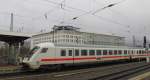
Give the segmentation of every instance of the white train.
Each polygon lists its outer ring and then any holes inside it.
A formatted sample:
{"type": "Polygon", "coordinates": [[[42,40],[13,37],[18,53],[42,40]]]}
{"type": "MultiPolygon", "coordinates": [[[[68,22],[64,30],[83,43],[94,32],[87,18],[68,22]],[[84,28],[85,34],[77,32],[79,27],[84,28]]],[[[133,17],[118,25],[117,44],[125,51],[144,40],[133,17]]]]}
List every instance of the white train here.
{"type": "Polygon", "coordinates": [[[68,64],[76,64],[80,63],[80,64],[84,63],[97,62],[113,60],[129,59],[136,58],[142,58],[146,56],[148,56],[148,54],[145,50],[144,48],[138,48],[140,49],[135,48],[123,47],[90,47],[91,46],[84,47],[68,47],[56,46],[52,43],[43,43],[36,45],[30,52],[28,56],[24,58],[22,62],[23,66],[30,67],[28,68],[34,69],[38,69],[43,66],[60,66],[68,64]]]}

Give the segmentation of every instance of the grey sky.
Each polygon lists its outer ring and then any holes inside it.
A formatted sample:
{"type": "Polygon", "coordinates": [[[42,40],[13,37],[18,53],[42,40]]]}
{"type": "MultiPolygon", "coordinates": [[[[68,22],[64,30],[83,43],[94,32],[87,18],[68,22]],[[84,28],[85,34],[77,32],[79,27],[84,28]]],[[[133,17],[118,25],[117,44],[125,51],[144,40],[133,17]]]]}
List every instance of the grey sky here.
{"type": "Polygon", "coordinates": [[[72,18],[80,15],[84,13],[84,12],[79,10],[68,8],[67,6],[74,8],[80,9],[86,11],[94,11],[98,9],[102,8],[112,3],[116,3],[121,1],[123,0],[66,0],[62,3],[64,4],[63,9],[61,9],[61,6],[57,4],[49,2],[50,1],[58,3],[59,3],[65,0],[62,0],[0,0],[0,26],[1,24],[0,30],[9,30],[10,20],[10,13],[13,12],[14,14],[14,22],[15,30],[16,32],[19,28],[23,27],[24,32],[38,32],[42,29],[45,29],[46,31],[50,31],[54,24],[55,25],[72,25],[78,27],[80,27],[82,31],[95,32],[97,33],[112,34],[118,35],[130,38],[134,35],[140,40],[142,40],[143,35],[148,35],[149,37],[150,30],[150,26],[149,28],[150,22],[150,9],[149,11],[150,5],[149,6],[150,2],[149,0],[125,0],[121,3],[117,5],[99,12],[95,14],[102,17],[98,17],[100,18],[94,16],[90,14],[85,15],[80,17],[76,20],[71,20],[72,18]],[[45,18],[45,14],[47,15],[47,19],[45,18]]]}

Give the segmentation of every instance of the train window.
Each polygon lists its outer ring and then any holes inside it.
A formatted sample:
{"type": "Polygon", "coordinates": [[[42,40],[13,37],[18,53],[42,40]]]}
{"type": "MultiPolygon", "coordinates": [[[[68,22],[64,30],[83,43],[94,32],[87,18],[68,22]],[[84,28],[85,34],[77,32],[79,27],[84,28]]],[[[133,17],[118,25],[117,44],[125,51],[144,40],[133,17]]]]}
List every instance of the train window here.
{"type": "Polygon", "coordinates": [[[141,50],[141,54],[143,54],[143,50],[141,50]]]}
{"type": "Polygon", "coordinates": [[[139,54],[141,54],[141,50],[139,50],[139,54]]]}
{"type": "Polygon", "coordinates": [[[112,50],[109,50],[109,55],[112,55],[112,50]]]}
{"type": "Polygon", "coordinates": [[[124,50],[124,54],[127,54],[127,50],[124,50]]]}
{"type": "Polygon", "coordinates": [[[95,50],[89,50],[89,55],[95,55],[95,50]]]}
{"type": "Polygon", "coordinates": [[[130,54],[130,50],[128,50],[128,54],[130,54]]]}
{"type": "Polygon", "coordinates": [[[46,53],[48,49],[49,48],[42,48],[41,53],[46,53]]]}
{"type": "Polygon", "coordinates": [[[40,48],[41,47],[35,46],[29,53],[29,55],[31,55],[38,51],[40,48]]]}
{"type": "Polygon", "coordinates": [[[81,50],[81,56],[87,56],[87,50],[81,50]]]}
{"type": "Polygon", "coordinates": [[[72,57],[72,50],[69,50],[68,52],[70,57],[71,55],[72,57]]]}
{"type": "Polygon", "coordinates": [[[144,54],[144,50],[142,50],[142,54],[144,54]]]}
{"type": "Polygon", "coordinates": [[[134,54],[134,51],[132,49],[132,54],[134,54]]]}
{"type": "Polygon", "coordinates": [[[103,50],[103,55],[107,55],[107,50],[103,50]]]}
{"type": "Polygon", "coordinates": [[[114,55],[117,55],[117,50],[114,50],[114,55]]]}
{"type": "Polygon", "coordinates": [[[119,50],[118,53],[120,56],[122,54],[122,50],[119,50]]]}
{"type": "Polygon", "coordinates": [[[96,53],[97,55],[101,55],[101,50],[97,50],[96,53]]]}
{"type": "Polygon", "coordinates": [[[136,54],[139,54],[139,51],[137,49],[136,54]]]}
{"type": "Polygon", "coordinates": [[[61,50],[61,56],[66,56],[66,50],[61,50]]]}
{"type": "Polygon", "coordinates": [[[76,49],[75,52],[75,56],[79,56],[79,50],[76,49]]]}

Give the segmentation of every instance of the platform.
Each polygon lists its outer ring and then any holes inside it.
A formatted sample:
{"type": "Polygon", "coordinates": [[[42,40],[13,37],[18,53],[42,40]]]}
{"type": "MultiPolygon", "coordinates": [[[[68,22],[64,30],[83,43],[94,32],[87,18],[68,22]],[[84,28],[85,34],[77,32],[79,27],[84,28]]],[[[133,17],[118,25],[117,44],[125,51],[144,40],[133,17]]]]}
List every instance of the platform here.
{"type": "Polygon", "coordinates": [[[21,68],[21,66],[9,65],[3,65],[5,66],[0,66],[0,74],[9,73],[14,72],[21,68]]]}

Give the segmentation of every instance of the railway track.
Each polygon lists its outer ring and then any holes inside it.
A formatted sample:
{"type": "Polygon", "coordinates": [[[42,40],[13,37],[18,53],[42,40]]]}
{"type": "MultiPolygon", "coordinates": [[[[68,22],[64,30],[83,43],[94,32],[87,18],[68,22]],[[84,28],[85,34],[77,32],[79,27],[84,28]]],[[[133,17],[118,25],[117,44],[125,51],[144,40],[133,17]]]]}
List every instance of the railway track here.
{"type": "Polygon", "coordinates": [[[134,74],[134,73],[149,69],[150,68],[149,64],[150,65],[149,63],[131,63],[129,64],[124,64],[115,66],[111,66],[103,68],[98,68],[90,69],[89,71],[85,71],[84,73],[84,71],[78,72],[76,74],[74,73],[73,75],[73,73],[69,75],[70,74],[66,75],[68,74],[63,74],[55,75],[55,77],[60,77],[55,80],[59,79],[62,80],[67,80],[71,79],[76,80],[118,80],[116,79],[121,80],[127,80],[127,79],[129,76],[134,74]]]}
{"type": "MultiPolygon", "coordinates": [[[[33,75],[46,74],[52,72],[57,72],[56,70],[43,70],[45,71],[37,70],[39,71],[25,70],[25,71],[20,68],[19,67],[16,71],[8,73],[0,73],[0,78],[9,77],[15,76],[28,75],[33,75]]],[[[121,62],[123,61],[119,62],[121,61],[117,62],[119,61],[115,62],[102,63],[94,65],[88,65],[88,67],[83,65],[82,66],[70,67],[65,67],[63,70],[59,71],[59,72],[64,71],[74,70],[81,69],[92,68],[92,67],[96,68],[94,67],[98,67],[102,66],[100,67],[106,66],[115,65],[124,64],[128,64],[128,62],[121,62]]]]}
{"type": "Polygon", "coordinates": [[[125,67],[122,69],[117,70],[119,71],[112,70],[113,72],[106,75],[100,76],[94,78],[88,79],[91,80],[127,80],[128,79],[130,75],[132,75],[141,71],[146,71],[144,70],[150,69],[150,68],[149,64],[145,64],[147,65],[138,66],[130,68],[125,68],[125,67]]]}
{"type": "Polygon", "coordinates": [[[134,62],[132,63],[123,63],[106,66],[94,67],[90,68],[78,69],[68,70],[64,70],[57,72],[56,71],[50,72],[51,71],[41,72],[40,71],[38,72],[34,71],[30,72],[24,72],[7,75],[3,76],[3,78],[0,74],[0,80],[30,80],[31,78],[33,79],[37,79],[39,78],[45,80],[50,80],[48,79],[55,80],[71,80],[69,79],[76,80],[89,80],[87,79],[92,80],[113,80],[122,79],[120,80],[124,79],[124,77],[134,73],[138,72],[142,70],[146,70],[146,69],[150,68],[149,64],[144,62],[134,62]]]}

